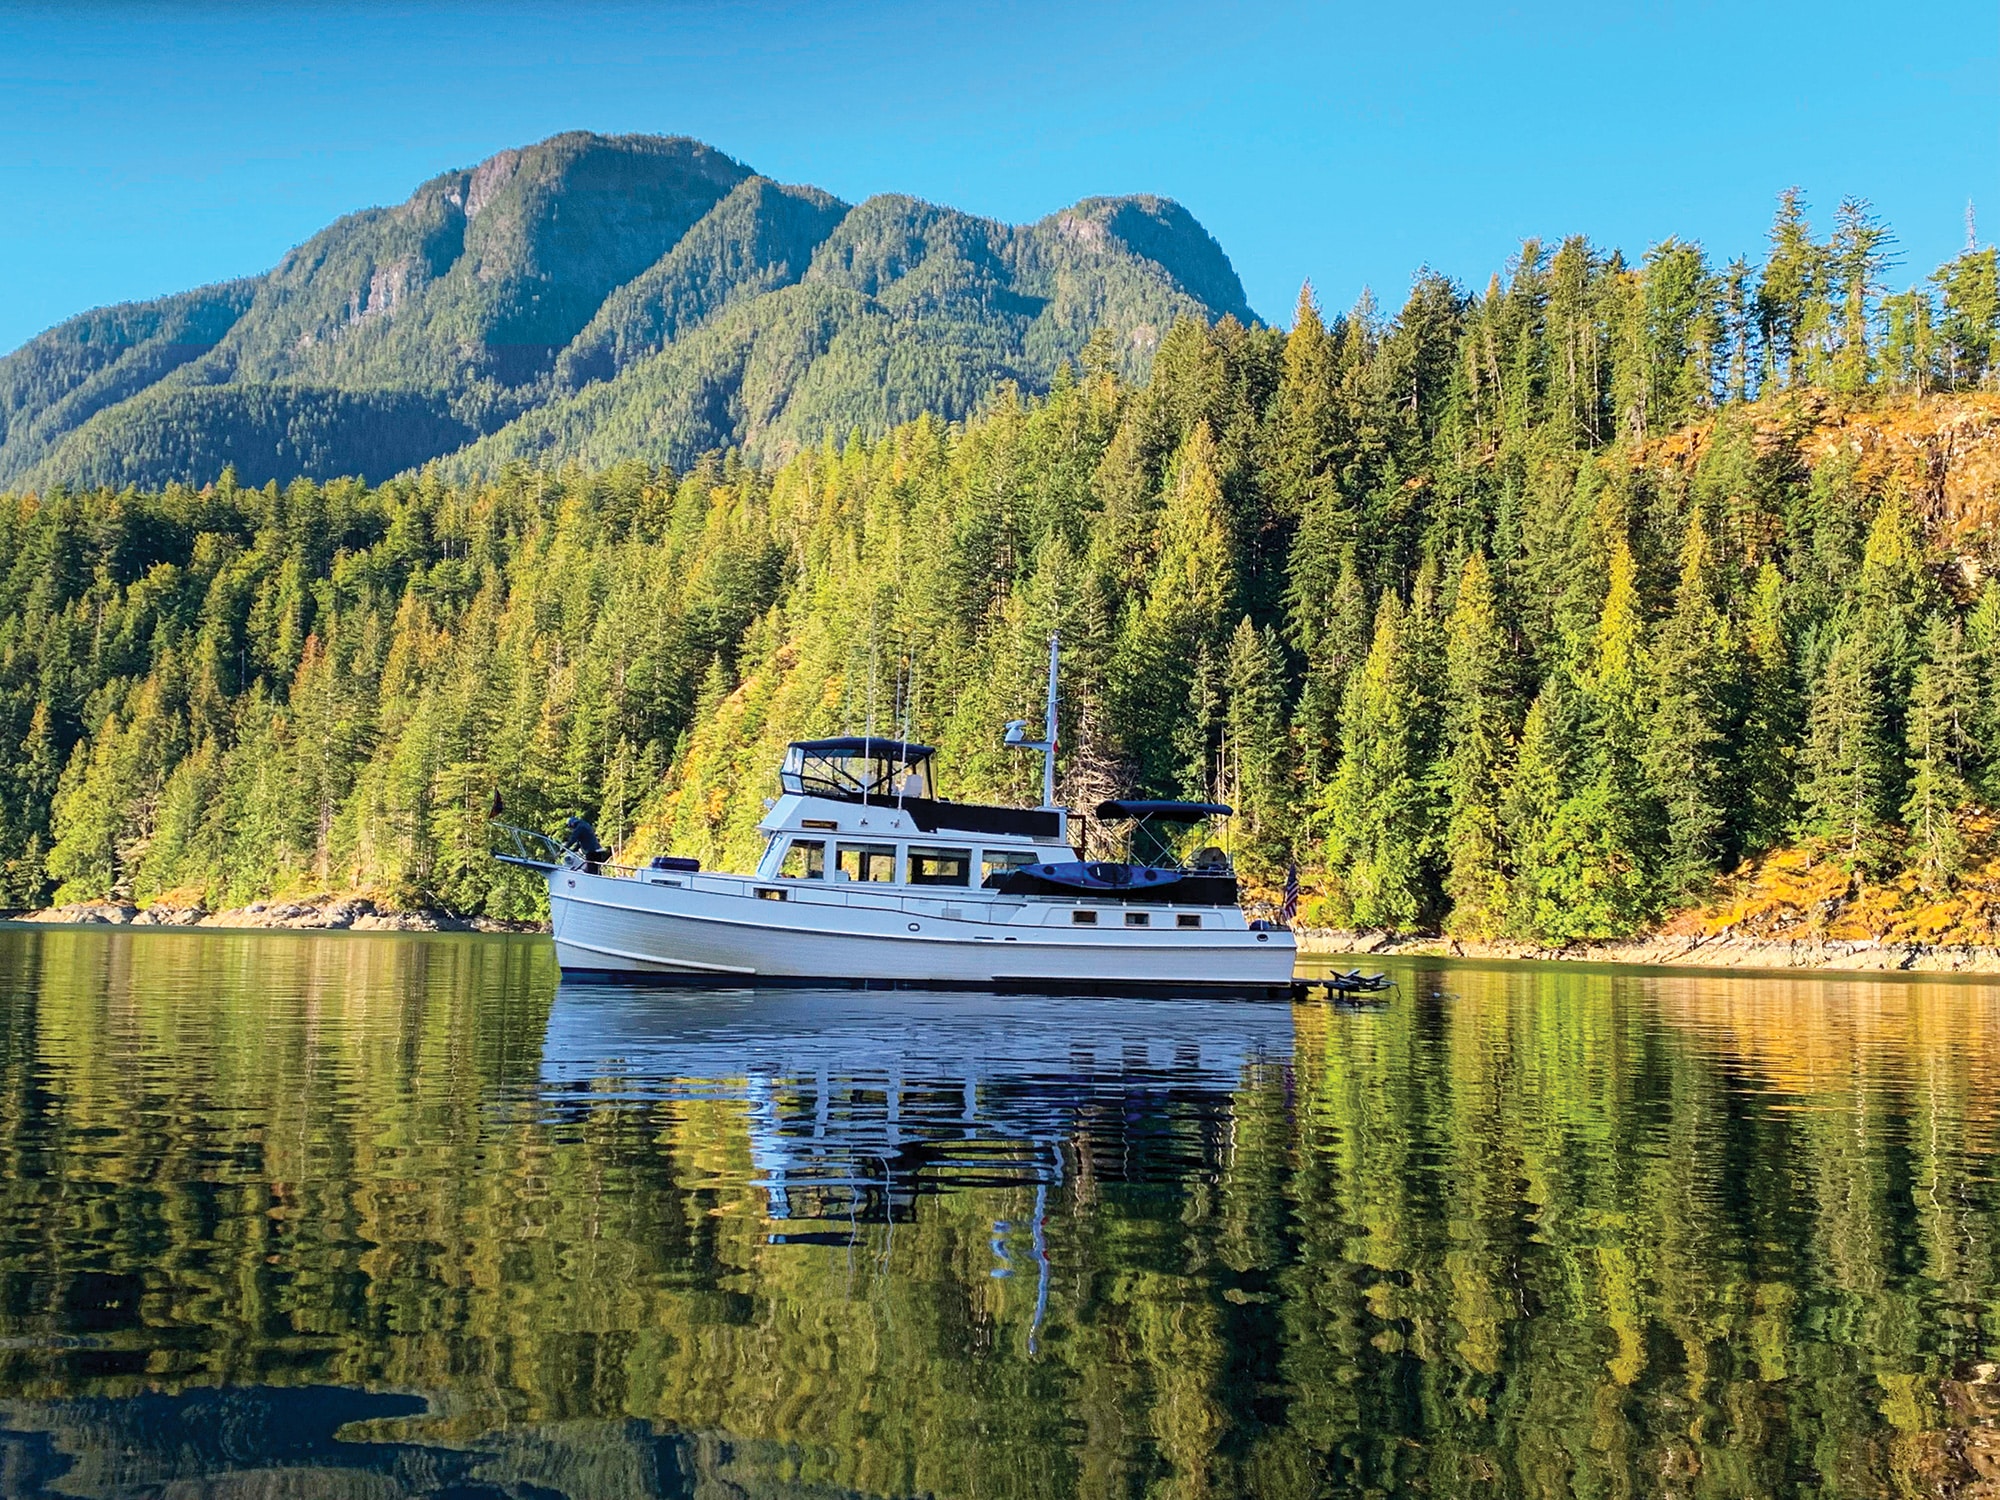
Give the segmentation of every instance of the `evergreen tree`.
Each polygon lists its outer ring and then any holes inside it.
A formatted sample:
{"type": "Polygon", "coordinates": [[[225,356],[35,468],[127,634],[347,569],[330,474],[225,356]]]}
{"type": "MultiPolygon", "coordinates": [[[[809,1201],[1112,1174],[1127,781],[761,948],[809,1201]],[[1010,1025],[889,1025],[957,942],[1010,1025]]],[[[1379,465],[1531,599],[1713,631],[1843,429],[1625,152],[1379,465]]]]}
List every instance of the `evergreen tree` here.
{"type": "Polygon", "coordinates": [[[1424,723],[1433,706],[1422,697],[1421,674],[1406,637],[1406,612],[1393,593],[1385,593],[1378,609],[1371,647],[1347,697],[1342,762],[1329,788],[1324,811],[1328,866],[1335,887],[1336,907],[1345,907],[1345,919],[1361,927],[1412,931],[1434,916],[1436,904],[1429,865],[1434,837],[1434,811],[1424,752],[1424,723]]]}
{"type": "Polygon", "coordinates": [[[1816,347],[1825,330],[1825,250],[1812,239],[1801,190],[1792,186],[1780,194],[1778,211],[1769,235],[1770,251],[1763,268],[1757,299],[1758,328],[1767,363],[1765,378],[1769,384],[1799,385],[1813,367],[1816,347]]]}
{"type": "Polygon", "coordinates": [[[1873,215],[1867,201],[1848,197],[1839,206],[1827,258],[1831,278],[1830,293],[1838,308],[1838,344],[1830,369],[1830,382],[1836,390],[1855,393],[1866,387],[1873,369],[1872,329],[1876,302],[1879,298],[1893,236],[1873,215]]]}
{"type": "Polygon", "coordinates": [[[1909,834],[1913,867],[1927,890],[1941,891],[1950,887],[1961,869],[1966,848],[1958,817],[1969,796],[1966,775],[1971,754],[1973,680],[1960,621],[1940,614],[1931,616],[1925,634],[1925,655],[1915,679],[1908,722],[1906,764],[1910,773],[1909,792],[1900,812],[1909,834]]]}
{"type": "Polygon", "coordinates": [[[1283,659],[1274,629],[1267,627],[1260,632],[1246,615],[1231,637],[1225,669],[1224,763],[1227,769],[1227,800],[1234,806],[1251,873],[1267,875],[1281,868],[1289,850],[1289,783],[1284,726],[1283,659]]]}
{"type": "Polygon", "coordinates": [[[1546,680],[1524,720],[1517,757],[1502,807],[1504,838],[1515,868],[1509,896],[1508,929],[1524,937],[1561,937],[1568,925],[1563,864],[1565,851],[1558,841],[1557,820],[1570,796],[1576,775],[1582,728],[1576,694],[1560,672],[1546,680]]]}
{"type": "Polygon", "coordinates": [[[1264,465],[1266,486],[1281,515],[1302,518],[1335,471],[1339,438],[1336,344],[1322,321],[1309,282],[1300,291],[1292,328],[1286,339],[1277,388],[1265,422],[1264,465]]]}
{"type": "Polygon", "coordinates": [[[1721,583],[1707,532],[1698,509],[1690,517],[1672,614],[1664,624],[1655,650],[1657,699],[1647,730],[1646,758],[1652,793],[1664,811],[1665,848],[1659,878],[1662,890],[1673,896],[1693,895],[1729,854],[1731,746],[1738,712],[1737,673],[1741,650],[1720,603],[1721,583]]]}
{"type": "Polygon", "coordinates": [[[1793,827],[1795,816],[1793,781],[1799,731],[1798,702],[1784,600],[1784,580],[1776,564],[1767,561],[1758,572],[1745,631],[1744,719],[1734,754],[1738,845],[1746,851],[1762,851],[1778,843],[1793,827]]]}
{"type": "Polygon", "coordinates": [[[1594,660],[1584,683],[1584,716],[1588,737],[1579,784],[1559,810],[1545,841],[1537,922],[1545,936],[1567,939],[1628,933],[1650,912],[1655,894],[1658,814],[1642,767],[1647,724],[1655,699],[1631,549],[1620,541],[1612,559],[1610,582],[1596,637],[1594,660]]]}
{"type": "MultiPolygon", "coordinates": [[[[1371,622],[1371,604],[1356,561],[1356,548],[1347,546],[1329,592],[1314,599],[1313,612],[1316,622],[1310,630],[1297,633],[1311,644],[1301,647],[1307,663],[1295,716],[1303,777],[1308,793],[1318,793],[1338,763],[1345,690],[1367,652],[1371,622]]],[[[1317,580],[1322,571],[1315,566],[1312,576],[1317,580]]],[[[1302,544],[1307,530],[1302,528],[1300,536],[1302,544]]]]}
{"type": "Polygon", "coordinates": [[[1882,308],[1885,323],[1880,362],[1885,380],[1896,388],[1921,394],[1937,383],[1938,348],[1931,299],[1923,289],[1912,288],[1901,294],[1883,299],[1882,308]]]}
{"type": "Polygon", "coordinates": [[[1807,739],[1802,753],[1800,798],[1805,831],[1836,846],[1851,869],[1863,870],[1881,857],[1883,825],[1894,802],[1895,785],[1877,655],[1857,636],[1846,636],[1836,643],[1814,688],[1809,709],[1807,739]]]}
{"type": "Polygon", "coordinates": [[[1969,243],[1962,254],[1933,274],[1931,281],[1938,288],[1941,310],[1938,330],[1945,380],[1956,389],[1990,384],[2000,364],[2000,266],[1994,246],[1979,248],[1969,243]]]}
{"type": "Polygon", "coordinates": [[[2000,578],[1988,577],[1965,619],[1966,669],[1970,677],[1969,742],[1977,748],[1972,771],[1974,784],[1989,805],[2000,803],[2000,740],[2000,578]]]}
{"type": "Polygon", "coordinates": [[[1445,637],[1444,754],[1439,767],[1448,814],[1445,836],[1445,893],[1449,902],[1448,929],[1461,935],[1490,938],[1506,926],[1509,902],[1509,861],[1502,813],[1515,733],[1516,662],[1484,555],[1474,551],[1462,569],[1445,637]]]}

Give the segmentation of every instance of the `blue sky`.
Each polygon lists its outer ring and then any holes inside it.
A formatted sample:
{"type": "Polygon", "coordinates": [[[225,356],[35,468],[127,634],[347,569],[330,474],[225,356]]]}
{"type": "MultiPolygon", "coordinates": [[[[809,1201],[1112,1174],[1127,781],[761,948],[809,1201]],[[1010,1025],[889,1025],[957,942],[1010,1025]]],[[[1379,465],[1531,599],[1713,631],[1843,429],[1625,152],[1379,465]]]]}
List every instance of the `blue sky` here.
{"type": "Polygon", "coordinates": [[[1261,5],[1191,4],[505,4],[10,4],[0,3],[0,350],[83,308],[259,271],[340,212],[403,199],[425,176],[567,128],[693,134],[780,180],[813,182],[850,200],[896,190],[1012,221],[1033,219],[1090,193],[1156,191],[1183,201],[1228,250],[1260,315],[1286,324],[1302,278],[1339,308],[1367,285],[1393,307],[1422,263],[1481,287],[1524,237],[1582,232],[1632,251],[1671,233],[1699,239],[1719,256],[1759,252],[1777,190],[1800,183],[1823,227],[1842,194],[1867,196],[1899,234],[1899,281],[1915,280],[1962,245],[1967,199],[1980,205],[1983,241],[2000,235],[2000,9],[1989,0],[1794,3],[1261,5]]]}

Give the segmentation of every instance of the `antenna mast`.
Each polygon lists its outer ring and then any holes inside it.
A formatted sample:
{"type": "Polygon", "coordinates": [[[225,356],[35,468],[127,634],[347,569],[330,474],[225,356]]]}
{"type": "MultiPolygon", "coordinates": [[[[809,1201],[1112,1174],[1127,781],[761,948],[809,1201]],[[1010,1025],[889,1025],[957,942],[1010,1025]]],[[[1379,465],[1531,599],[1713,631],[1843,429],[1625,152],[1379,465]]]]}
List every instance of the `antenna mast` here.
{"type": "Polygon", "coordinates": [[[1055,776],[1057,731],[1059,648],[1059,632],[1052,632],[1049,638],[1049,663],[1044,742],[1040,745],[1044,759],[1042,807],[1055,808],[1055,776]]]}
{"type": "Polygon", "coordinates": [[[1049,638],[1049,667],[1047,700],[1043,739],[1037,740],[1027,739],[1027,720],[1016,720],[1007,722],[1004,741],[1011,748],[1038,751],[1044,756],[1042,799],[1041,807],[1058,811],[1060,836],[1068,838],[1067,811],[1058,807],[1055,798],[1055,766],[1057,743],[1058,678],[1059,670],[1059,632],[1052,632],[1049,638]]]}

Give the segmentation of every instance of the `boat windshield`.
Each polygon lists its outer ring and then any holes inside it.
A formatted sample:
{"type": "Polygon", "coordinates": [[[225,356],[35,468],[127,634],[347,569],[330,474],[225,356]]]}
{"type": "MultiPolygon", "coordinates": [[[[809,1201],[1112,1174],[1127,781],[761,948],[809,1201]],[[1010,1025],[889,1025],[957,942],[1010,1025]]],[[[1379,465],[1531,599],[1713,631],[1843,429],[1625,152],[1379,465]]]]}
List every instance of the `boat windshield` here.
{"type": "Polygon", "coordinates": [[[859,736],[827,740],[796,742],[790,745],[779,776],[784,792],[844,798],[932,798],[931,747],[859,736]]]}

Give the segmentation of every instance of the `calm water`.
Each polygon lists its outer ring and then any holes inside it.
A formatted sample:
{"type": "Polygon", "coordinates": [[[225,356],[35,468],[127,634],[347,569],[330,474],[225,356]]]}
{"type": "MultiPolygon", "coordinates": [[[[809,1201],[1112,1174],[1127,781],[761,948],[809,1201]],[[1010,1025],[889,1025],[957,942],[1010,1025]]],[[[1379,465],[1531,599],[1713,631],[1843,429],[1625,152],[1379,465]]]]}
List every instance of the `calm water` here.
{"type": "Polygon", "coordinates": [[[1951,982],[1859,982],[1411,964],[1386,1008],[834,994],[655,993],[561,987],[538,940],[0,930],[0,1492],[10,1496],[637,1496],[1976,1495],[2000,1486],[2000,1068],[2000,989],[1951,982]]]}

